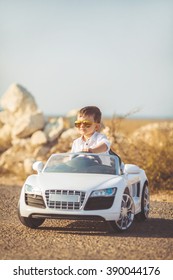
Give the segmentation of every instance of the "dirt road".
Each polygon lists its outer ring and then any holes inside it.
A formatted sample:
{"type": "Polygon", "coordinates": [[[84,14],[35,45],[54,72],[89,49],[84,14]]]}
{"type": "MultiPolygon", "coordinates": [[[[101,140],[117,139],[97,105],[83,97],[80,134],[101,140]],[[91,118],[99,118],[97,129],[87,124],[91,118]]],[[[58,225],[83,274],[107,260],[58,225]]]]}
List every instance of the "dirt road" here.
{"type": "Polygon", "coordinates": [[[163,259],[168,260],[173,258],[173,203],[151,201],[151,206],[150,217],[147,221],[142,223],[136,222],[132,232],[120,234],[110,234],[107,230],[105,223],[101,222],[62,221],[52,220],[47,220],[39,229],[35,230],[24,227],[18,220],[16,208],[20,192],[20,186],[10,186],[0,185],[0,260],[38,260],[50,259],[65,260],[97,260],[115,260],[124,259],[124,260],[163,259]]]}

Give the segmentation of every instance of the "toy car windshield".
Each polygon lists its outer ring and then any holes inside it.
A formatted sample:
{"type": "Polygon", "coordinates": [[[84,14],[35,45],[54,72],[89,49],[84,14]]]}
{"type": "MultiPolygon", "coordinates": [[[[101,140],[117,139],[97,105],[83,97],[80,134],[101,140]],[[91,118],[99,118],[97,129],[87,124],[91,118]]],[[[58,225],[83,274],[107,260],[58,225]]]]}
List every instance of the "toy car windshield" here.
{"type": "Polygon", "coordinates": [[[100,154],[84,153],[70,153],[68,154],[54,154],[50,157],[45,166],[43,170],[43,173],[53,173],[51,172],[60,173],[82,173],[107,174],[118,175],[120,174],[120,170],[119,161],[118,157],[111,155],[100,154]]]}

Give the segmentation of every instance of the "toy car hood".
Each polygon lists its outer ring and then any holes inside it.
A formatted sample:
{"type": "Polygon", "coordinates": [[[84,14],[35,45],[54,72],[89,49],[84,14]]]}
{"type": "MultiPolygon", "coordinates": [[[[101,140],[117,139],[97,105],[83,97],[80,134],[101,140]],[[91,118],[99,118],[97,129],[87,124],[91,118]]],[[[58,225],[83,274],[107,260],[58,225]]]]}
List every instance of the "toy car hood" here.
{"type": "Polygon", "coordinates": [[[43,190],[53,189],[74,190],[81,190],[86,191],[90,189],[99,188],[106,188],[113,187],[117,186],[117,184],[121,183],[123,179],[120,177],[116,175],[111,175],[105,174],[107,175],[97,174],[99,175],[93,174],[69,174],[68,172],[68,177],[66,174],[58,173],[54,174],[50,173],[49,174],[43,173],[41,173],[37,175],[33,175],[29,176],[25,182],[25,184],[27,184],[40,187],[43,190]]]}

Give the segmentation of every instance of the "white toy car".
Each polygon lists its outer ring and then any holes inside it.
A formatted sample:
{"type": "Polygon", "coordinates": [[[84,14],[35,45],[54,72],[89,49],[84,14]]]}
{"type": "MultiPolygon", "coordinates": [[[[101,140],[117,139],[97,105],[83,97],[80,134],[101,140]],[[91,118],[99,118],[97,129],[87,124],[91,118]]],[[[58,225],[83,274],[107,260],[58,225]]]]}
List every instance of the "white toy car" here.
{"type": "Polygon", "coordinates": [[[94,154],[84,153],[61,153],[51,155],[44,167],[42,162],[38,161],[33,164],[33,169],[38,173],[29,176],[26,180],[21,191],[18,207],[18,215],[21,223],[30,228],[38,228],[46,219],[101,220],[107,222],[113,231],[126,231],[133,223],[136,214],[141,221],[147,219],[149,212],[149,197],[148,180],[144,171],[135,165],[129,164],[125,164],[121,171],[119,158],[115,155],[94,154]]]}

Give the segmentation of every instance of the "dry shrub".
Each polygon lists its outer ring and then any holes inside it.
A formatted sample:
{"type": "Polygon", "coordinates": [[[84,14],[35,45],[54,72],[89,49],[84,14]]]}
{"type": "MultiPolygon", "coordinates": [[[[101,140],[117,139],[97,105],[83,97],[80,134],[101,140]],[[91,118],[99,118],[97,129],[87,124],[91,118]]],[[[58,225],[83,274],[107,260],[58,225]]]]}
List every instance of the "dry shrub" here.
{"type": "Polygon", "coordinates": [[[119,142],[117,140],[118,131],[122,122],[122,118],[120,119],[113,119],[111,127],[111,139],[113,139],[112,147],[115,152],[119,154],[122,159],[124,163],[130,163],[138,165],[140,168],[144,169],[146,173],[149,180],[150,185],[150,189],[155,191],[163,189],[166,190],[173,190],[173,167],[172,163],[173,155],[173,137],[171,137],[171,132],[169,126],[165,130],[157,132],[157,137],[159,134],[159,138],[152,139],[152,144],[145,141],[145,140],[135,138],[137,139],[124,138],[123,141],[119,142]],[[159,139],[161,139],[161,141],[159,144],[159,139]]]}

